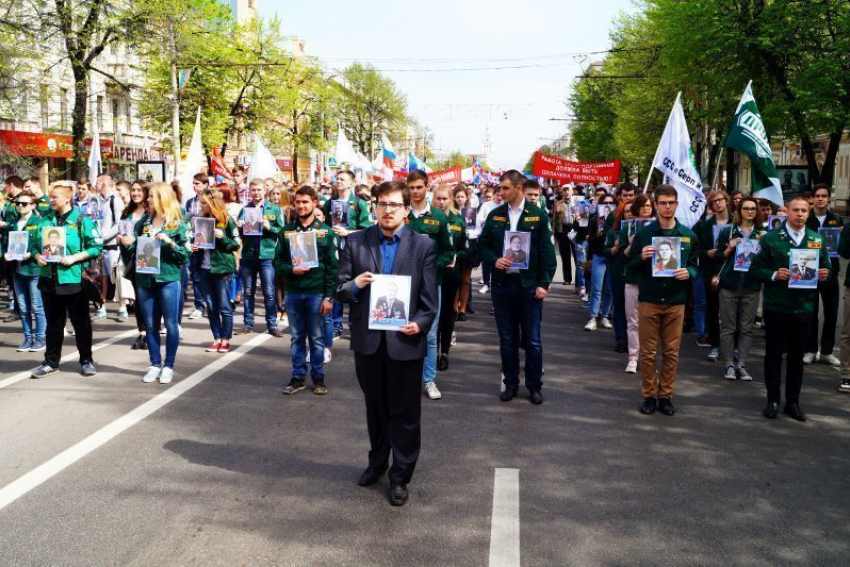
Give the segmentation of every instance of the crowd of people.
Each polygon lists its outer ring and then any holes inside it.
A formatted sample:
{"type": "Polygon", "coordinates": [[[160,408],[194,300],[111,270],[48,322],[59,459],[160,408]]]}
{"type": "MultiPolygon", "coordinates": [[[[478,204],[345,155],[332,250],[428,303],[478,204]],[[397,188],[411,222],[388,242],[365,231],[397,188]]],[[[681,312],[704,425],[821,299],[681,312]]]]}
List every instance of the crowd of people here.
{"type": "Polygon", "coordinates": [[[630,184],[544,186],[513,169],[502,174],[497,185],[432,185],[425,171],[412,170],[404,181],[359,183],[354,173],[341,169],[330,184],[280,184],[272,179],[247,180],[244,168],[236,166],[231,183],[216,183],[201,172],[194,176],[191,197],[185,198],[178,183],[115,182],[108,174],[75,183],[59,181],[44,189],[38,178],[7,177],[0,223],[3,255],[2,274],[12,293],[14,310],[6,321],[20,320],[22,337],[18,352],[46,351],[32,378],[57,373],[69,318],[85,377],[97,374],[92,354],[92,322],[106,318],[108,300],[117,304],[116,321],[127,322],[132,309],[138,335],[131,348],[148,350],[149,366],[142,381],[169,384],[174,378],[185,302],[191,302],[189,319],[208,318],[212,338],[207,353],[228,353],[233,336],[255,333],[255,294],[259,282],[265,331],[278,338],[290,330],[291,376],[282,394],[293,395],[310,385],[314,395],[328,394],[325,369],[334,343],[348,329],[357,376],[365,397],[371,449],[360,485],[372,485],[386,469],[392,452],[390,502],[403,505],[418,455],[421,394],[438,401],[437,373],[449,370],[451,347],[458,342],[457,324],[475,313],[473,299],[487,297],[499,340],[504,403],[519,395],[520,361],[524,357],[524,383],[531,404],[543,403],[543,350],[540,330],[545,300],[553,289],[559,255],[564,286],[571,286],[587,309],[586,332],[613,329],[613,348],[624,355],[625,373],[642,375],[640,413],[675,415],[673,400],[681,340],[690,331],[726,380],[752,381],[751,346],[756,329],[764,329],[767,346],[762,371],[768,396],[763,416],[773,419],[779,414],[783,355],[787,363],[783,413],[804,422],[800,401],[804,365],[818,362],[842,368],[838,391],[850,394],[850,302],[845,302],[841,361],[834,354],[839,297],[839,255],[850,259],[850,226],[830,210],[831,187],[821,184],[781,205],[721,189],[708,192],[706,215],[692,228],[677,221],[678,195],[674,187],[662,184],[646,194],[630,184]],[[401,285],[395,280],[372,298],[373,284],[397,276],[407,277],[401,285]],[[471,274],[482,268],[477,295],[471,274]],[[824,303],[822,328],[818,319],[820,300],[824,303]],[[233,324],[241,304],[241,326],[233,324]]]}

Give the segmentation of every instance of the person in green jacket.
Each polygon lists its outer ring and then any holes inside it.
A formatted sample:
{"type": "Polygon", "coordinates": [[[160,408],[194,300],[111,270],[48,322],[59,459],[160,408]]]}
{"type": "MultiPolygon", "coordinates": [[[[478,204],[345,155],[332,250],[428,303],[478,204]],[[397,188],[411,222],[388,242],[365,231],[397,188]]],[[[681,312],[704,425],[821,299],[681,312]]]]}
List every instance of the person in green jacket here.
{"type": "Polygon", "coordinates": [[[238,228],[235,221],[229,216],[226,206],[220,194],[207,188],[199,196],[199,215],[195,218],[211,218],[216,221],[213,233],[214,247],[201,249],[194,242],[190,246],[192,253],[200,256],[196,264],[198,278],[202,295],[205,302],[211,330],[214,340],[213,344],[206,348],[207,352],[226,353],[230,351],[230,342],[233,332],[233,310],[230,300],[231,279],[236,271],[235,254],[239,249],[241,243],[238,228]]]}
{"type": "MultiPolygon", "coordinates": [[[[24,181],[18,175],[11,175],[5,179],[5,184],[4,191],[5,201],[0,209],[0,240],[14,222],[18,214],[15,205],[15,199],[23,190],[24,181]]],[[[3,319],[3,322],[11,322],[20,319],[18,304],[14,299],[14,288],[13,281],[14,275],[10,268],[10,264],[5,262],[0,262],[0,280],[6,280],[12,290],[13,308],[13,312],[3,319]]]]}
{"type": "Polygon", "coordinates": [[[439,355],[437,366],[437,371],[446,371],[449,366],[449,354],[455,327],[455,323],[459,314],[455,310],[463,270],[468,258],[469,252],[467,245],[466,224],[459,212],[454,208],[453,191],[449,186],[439,186],[433,190],[432,200],[436,208],[445,214],[453,248],[456,252],[454,262],[444,269],[442,283],[440,287],[441,299],[441,307],[437,332],[439,355]]]}
{"type": "Polygon", "coordinates": [[[182,266],[189,260],[188,234],[190,229],[182,214],[179,202],[170,184],[157,182],[149,187],[149,212],[136,224],[133,235],[121,236],[121,251],[124,255],[125,263],[136,262],[137,267],[135,276],[137,308],[143,311],[150,362],[150,366],[142,381],[149,384],[159,379],[160,384],[168,384],[173,380],[174,368],[179,341],[179,315],[182,308],[182,287],[181,282],[182,266]],[[140,273],[136,256],[138,239],[143,236],[154,238],[160,252],[158,273],[140,273]],[[165,359],[161,356],[160,315],[165,324],[166,334],[165,359]]]}
{"type": "Polygon", "coordinates": [[[326,317],[333,309],[333,296],[335,292],[338,264],[336,235],[330,227],[316,218],[318,195],[312,186],[303,186],[296,191],[294,203],[296,219],[286,225],[280,235],[274,263],[276,271],[284,277],[286,288],[286,307],[290,323],[292,370],[290,383],[283,389],[283,395],[292,395],[304,389],[308,370],[313,384],[313,394],[322,395],[329,393],[325,381],[324,361],[329,359],[330,353],[326,340],[325,323],[326,317]],[[309,246],[294,257],[290,239],[307,241],[310,234],[315,234],[316,250],[309,246]],[[314,256],[318,266],[305,266],[298,260],[314,256]]]}
{"type": "Polygon", "coordinates": [[[505,389],[499,399],[508,403],[517,395],[519,384],[519,361],[520,329],[525,350],[526,362],[525,386],[529,393],[529,399],[535,406],[543,402],[541,391],[542,384],[543,354],[540,332],[543,302],[548,295],[557,266],[555,251],[544,210],[525,202],[523,184],[525,177],[517,170],[509,170],[500,176],[500,186],[503,202],[488,214],[478,241],[479,251],[482,262],[488,262],[495,267],[491,277],[491,292],[496,322],[500,340],[500,352],[505,389]],[[504,247],[505,235],[507,231],[528,233],[530,244],[528,269],[520,270],[512,267],[512,263],[505,255],[504,247]]]}
{"type": "Polygon", "coordinates": [[[657,408],[666,415],[671,416],[675,414],[672,398],[676,377],[689,280],[699,277],[697,261],[697,239],[694,232],[678,222],[675,216],[678,205],[678,196],[676,188],[664,183],[655,189],[654,195],[658,219],[637,232],[629,248],[627,270],[637,276],[639,295],[638,299],[640,347],[640,359],[643,401],[639,409],[642,414],[652,414],[657,408]],[[652,238],[677,236],[680,240],[681,265],[675,270],[673,277],[653,277],[653,258],[655,254],[652,238]],[[656,357],[660,341],[662,355],[662,367],[660,373],[656,375],[656,357]]]}
{"type": "Polygon", "coordinates": [[[30,243],[30,248],[35,251],[35,261],[40,268],[39,289],[42,294],[47,322],[45,360],[32,374],[32,378],[41,378],[58,371],[64,338],[66,321],[70,317],[74,329],[82,376],[94,376],[97,372],[92,356],[92,327],[89,315],[89,301],[83,289],[83,271],[88,262],[96,260],[102,252],[103,243],[96,225],[91,219],[81,214],[73,205],[74,187],[68,182],[56,182],[49,187],[51,214],[42,217],[37,235],[30,243]],[[48,227],[63,227],[65,234],[65,253],[59,262],[48,263],[40,253],[44,245],[42,238],[43,229],[48,227]]]}
{"type": "Polygon", "coordinates": [[[794,195],[786,204],[788,211],[787,219],[779,229],[773,230],[761,238],[761,250],[752,263],[750,270],[758,281],[764,283],[763,304],[763,317],[766,334],[766,351],[764,363],[765,383],[767,391],[767,404],[763,414],[768,419],[776,419],[781,399],[781,381],[783,354],[786,354],[785,414],[796,420],[805,421],[806,417],[799,405],[803,376],[803,356],[812,321],[812,313],[818,297],[817,289],[800,289],[789,285],[789,280],[793,280],[791,260],[802,251],[817,252],[819,268],[816,273],[818,281],[825,281],[829,276],[831,264],[821,236],[805,226],[810,206],[804,195],[794,195]]]}
{"type": "Polygon", "coordinates": [[[731,225],[721,231],[716,245],[717,254],[721,262],[719,277],[720,347],[720,356],[725,364],[724,378],[730,380],[752,381],[752,377],[749,373],[746,366],[751,345],[755,319],[757,313],[762,285],[749,270],[750,252],[743,252],[744,246],[751,247],[756,246],[765,232],[759,212],[758,201],[755,197],[745,197],[740,200],[731,225]],[[742,243],[741,254],[737,253],[738,244],[742,243]]]}
{"type": "Polygon", "coordinates": [[[243,291],[243,327],[234,333],[238,335],[254,333],[254,297],[258,275],[260,280],[265,309],[265,317],[268,333],[276,337],[281,337],[285,335],[277,326],[277,308],[274,281],[274,271],[273,262],[279,234],[283,226],[283,220],[280,208],[265,199],[265,187],[262,179],[253,179],[249,185],[251,200],[240,212],[237,223],[242,232],[242,253],[240,269],[243,291]],[[262,228],[262,235],[246,235],[243,227],[246,211],[254,208],[261,208],[262,228]]]}
{"type": "MultiPolygon", "coordinates": [[[[428,190],[428,174],[421,170],[413,170],[407,176],[407,183],[411,197],[411,208],[406,221],[406,226],[414,232],[429,236],[435,245],[438,291],[439,293],[443,275],[447,267],[455,264],[455,254],[448,228],[448,220],[443,212],[429,205],[427,200],[428,190]]],[[[441,307],[440,305],[437,316],[427,334],[427,352],[423,367],[423,380],[426,393],[431,400],[441,399],[442,395],[436,384],[437,368],[437,337],[441,307]]],[[[446,309],[452,309],[450,305],[446,309]]]]}
{"type": "Polygon", "coordinates": [[[17,348],[17,352],[36,352],[46,349],[45,336],[47,322],[45,316],[42,295],[38,287],[40,269],[34,258],[34,249],[29,245],[39,237],[40,219],[34,212],[34,199],[27,193],[20,193],[12,203],[17,212],[15,220],[7,228],[3,241],[4,258],[11,271],[11,281],[17,309],[20,315],[24,340],[17,348]]]}

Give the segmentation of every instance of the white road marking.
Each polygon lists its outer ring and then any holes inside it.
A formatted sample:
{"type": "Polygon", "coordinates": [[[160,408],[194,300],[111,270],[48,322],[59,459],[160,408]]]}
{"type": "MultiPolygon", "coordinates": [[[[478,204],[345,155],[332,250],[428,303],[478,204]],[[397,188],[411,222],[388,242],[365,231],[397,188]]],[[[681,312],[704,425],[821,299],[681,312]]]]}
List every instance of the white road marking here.
{"type": "MultiPolygon", "coordinates": [[[[113,336],[106,340],[93,346],[92,353],[113,344],[125,338],[138,334],[138,330],[134,328],[123,333],[113,336]]],[[[0,390],[23,380],[30,378],[32,372],[35,368],[15,375],[0,381],[0,390]]],[[[79,352],[75,350],[74,352],[68,354],[61,358],[60,363],[68,362],[79,358],[79,352]]],[[[68,342],[69,338],[73,343],[73,337],[66,337],[64,342],[68,342]]]]}
{"type": "Polygon", "coordinates": [[[520,563],[520,526],[519,503],[519,469],[509,469],[495,468],[489,559],[489,567],[518,567],[520,563]]]}
{"type": "Polygon", "coordinates": [[[217,372],[240,358],[272,337],[265,333],[253,338],[237,349],[216,359],[190,376],[182,380],[130,412],[112,422],[56,456],[0,489],[0,510],[86,456],[202,382],[217,372]]]}

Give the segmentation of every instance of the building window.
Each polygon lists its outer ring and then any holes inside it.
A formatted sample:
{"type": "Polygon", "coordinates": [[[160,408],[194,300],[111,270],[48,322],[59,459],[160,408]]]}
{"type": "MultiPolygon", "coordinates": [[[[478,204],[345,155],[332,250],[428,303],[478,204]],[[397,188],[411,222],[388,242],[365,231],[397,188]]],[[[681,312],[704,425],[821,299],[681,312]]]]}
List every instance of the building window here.
{"type": "Polygon", "coordinates": [[[68,105],[67,107],[68,89],[60,89],[60,128],[63,132],[68,130],[68,105]]]}
{"type": "Polygon", "coordinates": [[[97,127],[99,132],[103,130],[103,104],[104,100],[102,95],[98,95],[96,99],[96,113],[97,127]]]}
{"type": "Polygon", "coordinates": [[[119,131],[119,103],[118,99],[114,98],[112,100],[112,131],[116,133],[119,131]]]}
{"type": "Polygon", "coordinates": [[[131,134],[132,130],[132,104],[129,99],[125,99],[125,117],[126,121],[125,122],[126,132],[131,134]]]}
{"type": "Polygon", "coordinates": [[[49,128],[49,86],[46,84],[41,84],[40,87],[39,97],[42,128],[45,129],[49,128]]]}

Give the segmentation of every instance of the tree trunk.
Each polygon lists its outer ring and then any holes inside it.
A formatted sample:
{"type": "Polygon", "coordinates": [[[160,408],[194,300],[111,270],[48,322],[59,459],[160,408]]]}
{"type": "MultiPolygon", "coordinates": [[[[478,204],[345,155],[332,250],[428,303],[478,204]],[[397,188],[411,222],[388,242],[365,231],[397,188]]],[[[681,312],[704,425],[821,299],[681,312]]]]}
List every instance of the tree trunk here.
{"type": "MultiPolygon", "coordinates": [[[[73,155],[72,171],[75,181],[86,175],[85,170],[86,159],[85,144],[87,111],[88,87],[86,72],[81,68],[75,66],[74,71],[75,82],[74,105],[74,109],[72,121],[73,155]]],[[[98,119],[95,115],[94,120],[98,119]]],[[[92,183],[96,180],[92,179],[92,183]]]]}
{"type": "Polygon", "coordinates": [[[829,184],[832,187],[834,180],[835,166],[837,154],[840,148],[840,144],[843,133],[842,128],[835,132],[831,133],[828,149],[827,149],[825,161],[820,173],[820,182],[829,184]]]}

